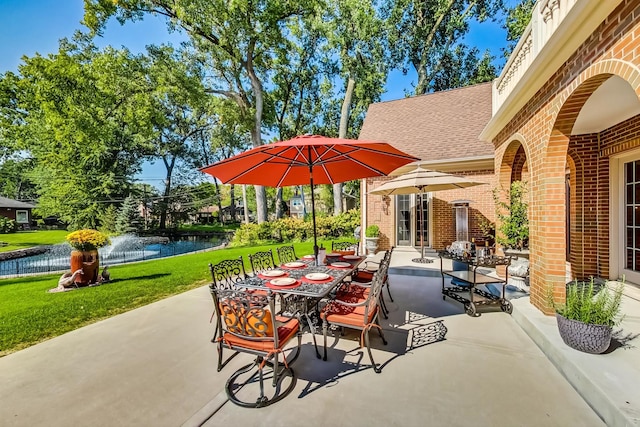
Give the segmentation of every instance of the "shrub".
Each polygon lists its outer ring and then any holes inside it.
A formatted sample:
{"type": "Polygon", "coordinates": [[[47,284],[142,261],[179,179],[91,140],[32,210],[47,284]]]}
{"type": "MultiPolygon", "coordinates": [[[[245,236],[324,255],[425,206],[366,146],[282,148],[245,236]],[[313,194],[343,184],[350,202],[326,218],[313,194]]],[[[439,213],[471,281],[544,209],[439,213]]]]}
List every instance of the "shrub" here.
{"type": "Polygon", "coordinates": [[[379,227],[379,226],[374,224],[366,227],[365,232],[365,237],[376,238],[374,237],[379,237],[380,232],[379,227]]]}
{"type": "Polygon", "coordinates": [[[11,233],[15,232],[17,230],[18,226],[15,220],[13,220],[3,216],[0,216],[0,233],[4,234],[11,233]]]}
{"type": "Polygon", "coordinates": [[[504,202],[501,198],[500,192],[494,188],[493,195],[496,206],[496,217],[499,223],[498,233],[496,233],[496,241],[501,245],[507,248],[522,249],[528,246],[529,230],[528,215],[527,217],[528,205],[526,198],[527,190],[526,183],[521,181],[515,181],[511,183],[508,195],[509,202],[504,202]]]}
{"type": "MultiPolygon", "coordinates": [[[[242,246],[297,241],[302,241],[313,238],[313,223],[311,218],[301,219],[288,217],[273,221],[256,224],[242,224],[235,234],[230,245],[235,247],[242,246]]],[[[317,215],[316,220],[316,230],[318,239],[326,239],[337,238],[345,236],[352,237],[354,229],[359,223],[359,210],[353,210],[336,216],[325,216],[317,215]]]]}

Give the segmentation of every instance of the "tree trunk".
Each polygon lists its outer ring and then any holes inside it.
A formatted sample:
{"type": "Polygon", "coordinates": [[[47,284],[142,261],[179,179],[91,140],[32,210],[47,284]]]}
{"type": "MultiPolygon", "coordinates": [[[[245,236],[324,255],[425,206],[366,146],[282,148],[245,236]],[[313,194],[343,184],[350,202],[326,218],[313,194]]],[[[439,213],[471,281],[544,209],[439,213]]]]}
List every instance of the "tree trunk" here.
{"type": "MultiPolygon", "coordinates": [[[[345,93],[341,110],[341,115],[339,129],[339,138],[346,138],[347,136],[350,108],[352,101],[355,84],[354,78],[350,75],[345,93]]],[[[337,215],[343,212],[342,193],[342,183],[335,183],[333,187],[334,215],[337,215]]]]}
{"type": "Polygon", "coordinates": [[[221,199],[220,190],[218,182],[215,178],[214,180],[215,188],[216,189],[217,203],[219,215],[219,218],[220,224],[224,225],[224,218],[221,199]]]}
{"type": "Polygon", "coordinates": [[[235,185],[231,183],[230,188],[230,195],[231,199],[230,204],[230,213],[231,221],[235,223],[236,221],[237,223],[237,216],[235,200],[235,185]]]}
{"type": "Polygon", "coordinates": [[[247,185],[243,185],[242,188],[243,201],[244,215],[244,222],[249,225],[249,215],[247,199],[246,186],[247,185]]]}
{"type": "Polygon", "coordinates": [[[284,216],[283,203],[283,190],[280,186],[280,188],[277,188],[276,195],[276,204],[275,208],[276,218],[279,219],[283,217],[284,216]]]}
{"type": "MultiPolygon", "coordinates": [[[[256,74],[253,65],[253,56],[256,40],[250,40],[248,48],[247,61],[245,66],[249,76],[254,96],[255,105],[254,124],[251,134],[252,142],[254,147],[262,146],[261,135],[261,123],[263,112],[263,108],[264,100],[262,83],[256,74]]],[[[264,187],[255,185],[256,199],[256,218],[258,223],[264,223],[267,219],[267,203],[266,191],[264,187]]],[[[245,213],[247,208],[245,201],[245,213]]]]}
{"type": "Polygon", "coordinates": [[[160,217],[159,229],[166,229],[167,215],[168,208],[169,204],[169,199],[171,187],[172,171],[174,167],[175,163],[175,157],[171,157],[171,161],[168,161],[166,156],[163,156],[163,161],[165,165],[166,169],[165,188],[164,187],[163,199],[160,217]]]}

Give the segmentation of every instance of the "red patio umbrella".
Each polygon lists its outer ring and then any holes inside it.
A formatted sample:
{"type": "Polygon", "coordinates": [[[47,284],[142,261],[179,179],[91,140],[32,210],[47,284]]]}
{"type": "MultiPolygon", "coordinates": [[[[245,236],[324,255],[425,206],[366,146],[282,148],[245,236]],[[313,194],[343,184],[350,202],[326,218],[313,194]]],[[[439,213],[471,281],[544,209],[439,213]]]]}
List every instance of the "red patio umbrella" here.
{"type": "Polygon", "coordinates": [[[279,187],[310,184],[312,191],[312,214],[314,234],[314,252],[317,256],[317,244],[315,210],[315,200],[313,190],[314,184],[332,184],[370,177],[387,175],[397,168],[419,159],[403,152],[386,143],[325,137],[317,135],[305,135],[282,141],[257,147],[232,157],[200,169],[225,183],[261,185],[279,187]]]}

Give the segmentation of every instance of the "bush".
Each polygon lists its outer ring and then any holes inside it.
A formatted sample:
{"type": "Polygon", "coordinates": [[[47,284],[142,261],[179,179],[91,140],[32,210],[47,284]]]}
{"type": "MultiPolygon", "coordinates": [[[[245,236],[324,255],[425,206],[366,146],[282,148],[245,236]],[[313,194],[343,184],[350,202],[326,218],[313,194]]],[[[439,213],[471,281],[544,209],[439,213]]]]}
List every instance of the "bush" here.
{"type": "MultiPolygon", "coordinates": [[[[313,238],[313,223],[311,218],[301,219],[288,217],[273,221],[256,224],[242,224],[236,232],[230,244],[233,247],[286,242],[300,242],[313,238]]],[[[360,223],[359,210],[353,210],[336,216],[316,216],[316,223],[317,239],[329,239],[343,237],[352,237],[355,229],[360,223]]]]}
{"type": "Polygon", "coordinates": [[[496,241],[505,248],[518,249],[523,249],[528,247],[529,230],[529,225],[527,213],[528,209],[528,205],[526,201],[527,188],[525,182],[519,181],[514,181],[511,184],[508,194],[509,203],[502,201],[500,193],[496,188],[493,192],[494,200],[496,204],[496,217],[499,223],[498,233],[496,235],[496,241]]]}
{"type": "Polygon", "coordinates": [[[13,220],[3,216],[0,216],[0,233],[4,234],[11,233],[15,232],[17,230],[18,226],[18,225],[15,220],[13,220]]]}
{"type": "Polygon", "coordinates": [[[374,224],[375,225],[370,225],[366,227],[365,232],[365,237],[373,238],[378,237],[380,233],[379,226],[374,224]]]}

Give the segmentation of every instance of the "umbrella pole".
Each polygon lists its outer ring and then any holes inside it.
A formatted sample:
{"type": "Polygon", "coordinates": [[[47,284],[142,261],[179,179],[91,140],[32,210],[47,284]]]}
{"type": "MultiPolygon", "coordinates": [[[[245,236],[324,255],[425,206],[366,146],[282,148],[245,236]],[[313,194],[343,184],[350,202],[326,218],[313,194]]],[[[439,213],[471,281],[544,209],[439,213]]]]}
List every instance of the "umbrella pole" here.
{"type": "Polygon", "coordinates": [[[424,214],[423,193],[421,190],[420,195],[420,226],[421,248],[421,258],[424,258],[424,214]]]}
{"type": "Polygon", "coordinates": [[[316,261],[316,265],[318,265],[318,255],[319,249],[317,243],[316,225],[315,206],[314,186],[313,177],[313,166],[311,162],[311,148],[312,147],[308,146],[308,156],[310,162],[309,166],[310,180],[311,193],[312,207],[312,218],[313,228],[314,246],[313,248],[316,261]]]}

